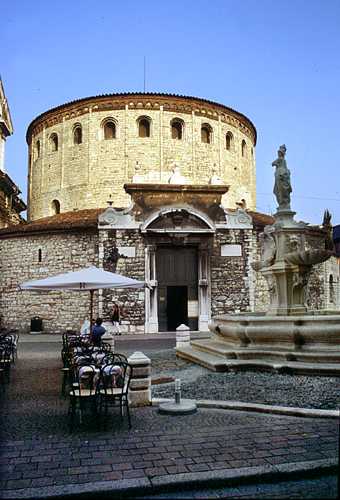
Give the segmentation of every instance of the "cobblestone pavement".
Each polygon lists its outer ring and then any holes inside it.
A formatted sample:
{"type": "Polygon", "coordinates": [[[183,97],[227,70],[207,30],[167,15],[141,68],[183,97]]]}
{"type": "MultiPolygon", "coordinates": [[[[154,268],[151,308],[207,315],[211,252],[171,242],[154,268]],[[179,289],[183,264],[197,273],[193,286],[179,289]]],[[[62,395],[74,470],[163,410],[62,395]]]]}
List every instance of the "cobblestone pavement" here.
{"type": "MultiPolygon", "coordinates": [[[[201,481],[224,481],[224,486],[235,477],[247,477],[259,482],[268,474],[288,472],[295,469],[303,471],[318,465],[335,464],[337,459],[338,423],[333,420],[264,415],[235,411],[209,410],[200,409],[196,414],[176,417],[158,414],[155,407],[132,409],[132,431],[127,430],[126,418],[122,424],[116,414],[111,414],[105,426],[97,419],[86,417],[82,426],[71,433],[69,429],[68,401],[60,395],[61,381],[58,344],[35,347],[28,343],[21,346],[17,363],[12,371],[10,383],[1,395],[2,411],[0,417],[1,440],[0,463],[0,484],[4,497],[37,498],[62,492],[71,494],[93,491],[107,492],[120,494],[121,490],[150,494],[150,488],[176,487],[177,493],[181,490],[180,486],[195,481],[198,489],[201,481]]],[[[336,496],[334,477],[327,482],[324,477],[317,484],[330,499],[336,496]]],[[[253,499],[255,494],[240,488],[236,496],[253,499]]],[[[223,490],[214,489],[216,496],[210,498],[223,498],[223,490]]]]}
{"type": "MultiPolygon", "coordinates": [[[[239,401],[253,403],[304,408],[325,409],[340,409],[340,377],[282,374],[267,372],[245,371],[221,373],[212,372],[205,368],[185,361],[176,357],[174,351],[160,351],[153,354],[152,364],[154,373],[160,373],[164,375],[172,375],[182,380],[182,397],[192,399],[201,399],[239,401]]],[[[174,391],[174,383],[169,383],[153,388],[153,397],[173,397],[174,391]]]]}

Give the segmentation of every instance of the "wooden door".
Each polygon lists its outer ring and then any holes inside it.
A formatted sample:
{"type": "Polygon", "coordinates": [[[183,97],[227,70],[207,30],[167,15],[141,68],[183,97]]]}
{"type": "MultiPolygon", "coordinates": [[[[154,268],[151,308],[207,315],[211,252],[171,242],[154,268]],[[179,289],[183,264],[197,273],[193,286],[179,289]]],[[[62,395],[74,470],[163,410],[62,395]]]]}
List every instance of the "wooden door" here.
{"type": "Polygon", "coordinates": [[[156,257],[156,270],[158,285],[158,307],[159,331],[174,331],[179,324],[184,323],[192,330],[197,330],[198,324],[198,280],[197,249],[194,247],[158,247],[156,257]]]}

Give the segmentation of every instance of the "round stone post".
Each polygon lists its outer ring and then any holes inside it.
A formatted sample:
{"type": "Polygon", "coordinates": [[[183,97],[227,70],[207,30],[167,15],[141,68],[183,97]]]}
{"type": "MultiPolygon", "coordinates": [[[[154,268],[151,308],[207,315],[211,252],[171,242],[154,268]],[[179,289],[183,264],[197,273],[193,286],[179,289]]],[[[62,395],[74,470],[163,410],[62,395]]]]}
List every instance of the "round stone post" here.
{"type": "Polygon", "coordinates": [[[184,324],[180,324],[176,329],[176,348],[188,346],[190,343],[190,328],[184,324]]]}
{"type": "Polygon", "coordinates": [[[134,352],[128,359],[129,364],[133,366],[133,372],[130,384],[129,397],[129,402],[132,407],[141,406],[146,406],[151,405],[151,361],[143,352],[134,352]]]}

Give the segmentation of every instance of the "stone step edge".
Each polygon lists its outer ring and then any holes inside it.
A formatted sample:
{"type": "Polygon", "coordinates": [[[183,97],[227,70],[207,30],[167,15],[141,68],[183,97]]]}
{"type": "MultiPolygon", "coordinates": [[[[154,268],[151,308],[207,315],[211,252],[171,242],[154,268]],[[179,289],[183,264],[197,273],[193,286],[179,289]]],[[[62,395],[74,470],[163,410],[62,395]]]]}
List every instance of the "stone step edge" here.
{"type": "Polygon", "coordinates": [[[176,356],[177,356],[191,362],[197,363],[202,366],[214,371],[227,371],[226,362],[226,358],[216,355],[201,351],[198,352],[190,347],[181,347],[176,349],[176,356]]]}
{"type": "MultiPolygon", "coordinates": [[[[280,348],[277,349],[273,348],[264,348],[258,347],[244,348],[237,346],[233,346],[230,344],[226,345],[221,342],[211,342],[210,344],[203,342],[200,340],[194,340],[190,342],[190,346],[200,351],[219,356],[225,356],[229,353],[242,356],[243,354],[252,355],[258,355],[258,354],[266,356],[282,357],[294,355],[300,357],[305,357],[306,360],[311,359],[317,355],[319,355],[325,359],[334,357],[338,357],[340,361],[340,349],[336,351],[327,350],[323,351],[297,351],[280,348]]],[[[242,359],[241,357],[236,359],[242,359]]]]}
{"type": "MultiPolygon", "coordinates": [[[[263,413],[268,413],[282,415],[307,417],[316,418],[335,418],[340,419],[340,410],[324,410],[307,408],[289,407],[251,403],[235,401],[204,400],[191,400],[196,402],[197,406],[203,408],[227,410],[248,411],[263,413]]],[[[170,398],[152,398],[152,405],[157,406],[161,403],[172,401],[170,398]]]]}
{"type": "Polygon", "coordinates": [[[2,491],[1,500],[8,500],[20,499],[25,500],[67,499],[72,500],[83,498],[86,493],[94,498],[106,498],[115,499],[139,497],[143,495],[159,493],[163,491],[172,491],[179,488],[188,489],[194,489],[212,486],[217,487],[222,483],[224,487],[263,481],[268,482],[289,479],[293,477],[311,476],[323,473],[336,473],[338,468],[338,459],[323,459],[318,460],[271,465],[266,465],[233,469],[223,469],[200,472],[173,474],[153,477],[144,479],[105,481],[79,484],[75,483],[58,486],[51,486],[2,491]]]}
{"type": "Polygon", "coordinates": [[[221,355],[215,354],[194,348],[190,346],[176,349],[176,354],[180,357],[197,363],[211,370],[218,371],[227,371],[231,369],[239,367],[248,368],[257,368],[261,367],[265,369],[275,370],[279,372],[283,370],[292,370],[297,373],[312,373],[316,375],[335,375],[340,374],[340,363],[309,363],[298,361],[292,361],[261,359],[232,359],[224,357],[221,355]]]}

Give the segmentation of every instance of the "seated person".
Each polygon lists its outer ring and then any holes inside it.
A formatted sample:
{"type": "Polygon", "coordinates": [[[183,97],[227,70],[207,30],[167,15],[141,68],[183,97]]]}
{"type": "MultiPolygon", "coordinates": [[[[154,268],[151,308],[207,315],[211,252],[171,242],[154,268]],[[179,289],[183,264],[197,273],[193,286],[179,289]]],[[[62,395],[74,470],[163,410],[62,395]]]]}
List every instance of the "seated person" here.
{"type": "Polygon", "coordinates": [[[106,330],[102,325],[102,321],[103,322],[102,318],[97,318],[95,324],[92,328],[92,343],[96,346],[100,346],[101,344],[101,337],[105,334],[106,330]]]}

